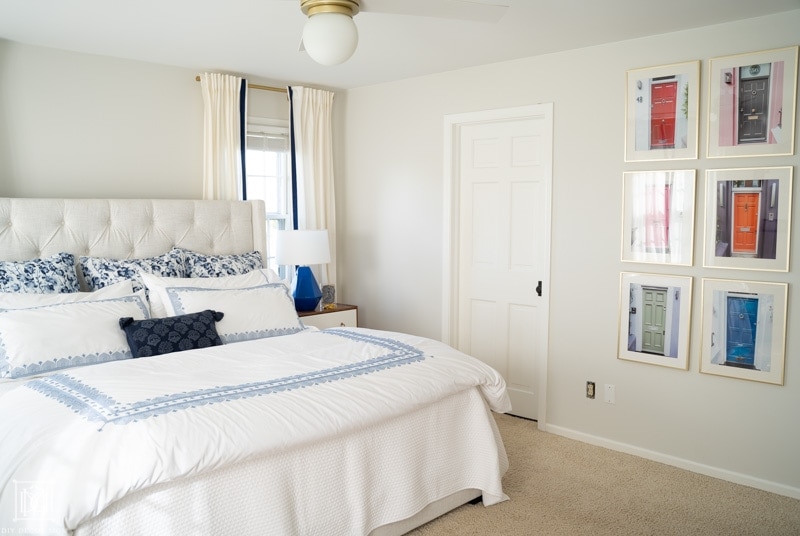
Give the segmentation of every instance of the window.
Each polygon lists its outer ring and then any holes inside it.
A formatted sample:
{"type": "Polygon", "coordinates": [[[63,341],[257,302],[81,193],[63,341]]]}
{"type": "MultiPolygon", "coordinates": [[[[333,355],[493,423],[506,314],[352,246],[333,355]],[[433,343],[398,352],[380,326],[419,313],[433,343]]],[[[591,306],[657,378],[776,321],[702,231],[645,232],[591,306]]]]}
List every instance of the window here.
{"type": "Polygon", "coordinates": [[[247,126],[245,199],[261,199],[265,202],[266,216],[267,252],[267,266],[277,272],[281,277],[286,278],[286,267],[279,267],[275,259],[275,248],[277,231],[289,228],[291,219],[290,186],[290,147],[288,122],[250,119],[247,126]]]}

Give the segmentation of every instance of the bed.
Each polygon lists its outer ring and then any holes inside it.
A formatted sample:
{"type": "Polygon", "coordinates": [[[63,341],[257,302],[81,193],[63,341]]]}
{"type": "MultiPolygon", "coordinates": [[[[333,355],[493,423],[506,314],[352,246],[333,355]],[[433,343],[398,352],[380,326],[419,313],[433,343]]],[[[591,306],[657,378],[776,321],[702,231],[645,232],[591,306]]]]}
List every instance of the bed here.
{"type": "Polygon", "coordinates": [[[492,413],[511,410],[503,380],[493,369],[437,341],[406,334],[357,328],[319,330],[301,325],[284,285],[260,261],[265,255],[264,205],[256,201],[53,199],[0,199],[0,260],[22,269],[23,283],[12,282],[0,299],[0,532],[89,535],[200,534],[403,534],[466,502],[480,497],[486,507],[506,499],[500,482],[509,464],[492,413]],[[29,292],[31,272],[49,285],[44,298],[15,297],[29,292]],[[139,337],[163,329],[171,337],[190,321],[194,338],[182,335],[170,340],[139,337]],[[73,258],[75,273],[58,268],[73,258]]]}

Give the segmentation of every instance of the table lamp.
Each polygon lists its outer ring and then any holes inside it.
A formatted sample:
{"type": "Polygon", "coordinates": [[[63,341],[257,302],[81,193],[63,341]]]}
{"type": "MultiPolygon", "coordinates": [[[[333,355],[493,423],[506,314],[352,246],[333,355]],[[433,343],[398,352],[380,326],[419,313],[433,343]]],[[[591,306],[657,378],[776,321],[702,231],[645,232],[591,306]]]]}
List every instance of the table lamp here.
{"type": "Polygon", "coordinates": [[[327,230],[285,230],[277,232],[276,262],[280,265],[296,265],[296,271],[291,291],[297,311],[310,311],[316,309],[322,295],[320,288],[309,266],[330,262],[330,250],[327,230]]]}

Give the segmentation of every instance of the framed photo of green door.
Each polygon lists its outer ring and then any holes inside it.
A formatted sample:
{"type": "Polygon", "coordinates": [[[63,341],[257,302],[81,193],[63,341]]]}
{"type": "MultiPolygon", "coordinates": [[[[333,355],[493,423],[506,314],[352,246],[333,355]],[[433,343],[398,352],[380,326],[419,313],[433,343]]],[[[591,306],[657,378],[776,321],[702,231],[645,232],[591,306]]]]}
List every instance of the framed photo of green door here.
{"type": "Polygon", "coordinates": [[[710,374],[783,385],[784,370],[788,284],[731,280],[703,279],[702,298],[702,339],[700,372],[710,374]]]}
{"type": "Polygon", "coordinates": [[[622,272],[620,280],[620,292],[618,354],[619,359],[664,366],[684,370],[688,370],[688,359],[692,282],[692,277],[622,272]]]}

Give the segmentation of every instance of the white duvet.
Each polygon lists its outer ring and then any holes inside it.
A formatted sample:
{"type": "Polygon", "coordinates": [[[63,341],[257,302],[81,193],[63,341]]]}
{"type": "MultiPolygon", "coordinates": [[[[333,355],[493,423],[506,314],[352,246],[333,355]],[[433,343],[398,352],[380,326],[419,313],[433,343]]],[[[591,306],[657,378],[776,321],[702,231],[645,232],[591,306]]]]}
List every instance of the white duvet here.
{"type": "MultiPolygon", "coordinates": [[[[477,387],[490,408],[500,413],[511,409],[503,380],[494,369],[439,342],[403,334],[354,328],[319,331],[311,329],[294,335],[236,343],[212,348],[70,369],[54,375],[20,383],[0,396],[0,530],[4,533],[65,534],[102,512],[107,506],[134,491],[271,453],[278,454],[328,438],[358,430],[385,419],[405,414],[459,392],[477,387]]],[[[500,484],[503,468],[498,470],[492,489],[484,489],[484,505],[504,500],[500,484]]]]}

